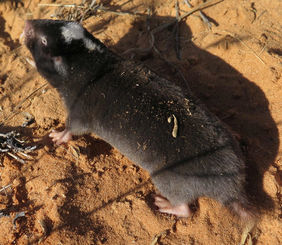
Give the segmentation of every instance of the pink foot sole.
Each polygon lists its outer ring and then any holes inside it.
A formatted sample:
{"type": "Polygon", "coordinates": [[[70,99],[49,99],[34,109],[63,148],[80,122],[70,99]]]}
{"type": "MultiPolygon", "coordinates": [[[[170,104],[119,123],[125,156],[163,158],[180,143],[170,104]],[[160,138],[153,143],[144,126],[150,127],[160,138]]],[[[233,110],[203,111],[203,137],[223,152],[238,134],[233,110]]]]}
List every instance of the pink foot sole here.
{"type": "Polygon", "coordinates": [[[65,129],[64,131],[60,132],[53,130],[49,135],[50,138],[52,138],[52,140],[55,144],[59,145],[63,143],[66,143],[72,139],[72,135],[69,131],[65,129]]]}
{"type": "Polygon", "coordinates": [[[185,203],[178,205],[173,206],[167,199],[161,196],[157,195],[156,194],[154,204],[158,207],[158,211],[160,211],[160,212],[174,215],[178,217],[186,217],[184,218],[191,216],[192,213],[188,205],[188,204],[185,203]]]}

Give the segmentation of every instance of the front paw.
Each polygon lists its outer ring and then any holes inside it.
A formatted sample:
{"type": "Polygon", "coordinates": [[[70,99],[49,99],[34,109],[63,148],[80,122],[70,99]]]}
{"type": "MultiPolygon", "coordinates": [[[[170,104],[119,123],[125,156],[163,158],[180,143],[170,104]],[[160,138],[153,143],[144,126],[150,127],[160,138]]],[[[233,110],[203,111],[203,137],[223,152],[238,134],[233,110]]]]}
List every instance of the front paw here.
{"type": "Polygon", "coordinates": [[[65,130],[61,132],[55,131],[57,130],[52,130],[52,131],[49,135],[50,138],[52,138],[52,141],[57,145],[59,145],[63,143],[66,143],[72,139],[72,135],[70,131],[66,129],[65,130]]]}

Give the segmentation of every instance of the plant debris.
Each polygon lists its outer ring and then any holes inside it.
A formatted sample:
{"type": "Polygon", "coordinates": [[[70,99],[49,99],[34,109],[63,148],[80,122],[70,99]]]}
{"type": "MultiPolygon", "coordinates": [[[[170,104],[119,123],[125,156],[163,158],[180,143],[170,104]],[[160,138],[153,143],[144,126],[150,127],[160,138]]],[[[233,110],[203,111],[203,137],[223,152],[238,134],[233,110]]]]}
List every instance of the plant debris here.
{"type": "Polygon", "coordinates": [[[14,229],[15,227],[16,229],[16,220],[21,217],[25,217],[25,212],[20,212],[16,213],[16,214],[13,220],[14,229]]]}
{"type": "Polygon", "coordinates": [[[81,22],[96,14],[98,13],[96,12],[106,12],[117,15],[131,15],[136,16],[141,14],[137,12],[130,13],[132,12],[124,11],[115,11],[110,9],[103,6],[103,4],[98,4],[97,5],[96,0],[92,0],[91,2],[83,2],[79,4],[69,4],[43,3],[39,3],[38,6],[41,7],[55,7],[55,13],[50,16],[52,18],[58,18],[58,19],[62,18],[68,20],[81,22]]]}
{"type": "MultiPolygon", "coordinates": [[[[210,21],[209,20],[201,10],[199,10],[199,13],[202,20],[207,26],[209,30],[212,28],[212,25],[210,21]]],[[[189,0],[184,0],[184,2],[189,8],[193,8],[194,7],[190,4],[189,0]]]]}
{"type": "Polygon", "coordinates": [[[23,156],[27,158],[31,158],[24,152],[30,152],[36,149],[36,146],[24,146],[25,141],[23,140],[18,139],[18,136],[20,136],[20,134],[15,132],[16,131],[11,131],[5,134],[3,133],[0,133],[0,153],[6,153],[18,161],[22,163],[25,163],[25,161],[15,154],[17,154],[23,156]]]}
{"type": "Polygon", "coordinates": [[[174,122],[173,120],[174,124],[172,132],[172,136],[175,138],[177,137],[178,125],[177,119],[175,115],[173,113],[172,116],[171,115],[168,119],[168,123],[171,123],[172,119],[173,116],[174,122]]]}

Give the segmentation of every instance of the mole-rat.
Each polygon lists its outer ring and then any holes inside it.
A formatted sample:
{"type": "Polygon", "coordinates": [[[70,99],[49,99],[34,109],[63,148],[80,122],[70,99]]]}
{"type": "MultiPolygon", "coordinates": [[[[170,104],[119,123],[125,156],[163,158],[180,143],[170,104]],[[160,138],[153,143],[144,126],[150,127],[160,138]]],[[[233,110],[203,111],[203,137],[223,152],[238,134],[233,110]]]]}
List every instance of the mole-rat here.
{"type": "Polygon", "coordinates": [[[57,145],[69,141],[73,135],[80,135],[92,132],[116,148],[128,158],[149,172],[153,182],[161,194],[155,196],[154,202],[160,212],[171,214],[181,217],[187,217],[191,215],[189,204],[203,195],[215,199],[235,212],[242,218],[247,218],[251,216],[248,200],[244,189],[245,181],[245,163],[238,143],[226,126],[199,101],[191,92],[185,93],[172,82],[160,76],[144,65],[137,62],[120,57],[110,50],[77,22],[54,20],[26,20],[24,30],[25,44],[33,56],[37,70],[58,91],[64,102],[68,114],[64,132],[53,131],[50,136],[57,145]]]}

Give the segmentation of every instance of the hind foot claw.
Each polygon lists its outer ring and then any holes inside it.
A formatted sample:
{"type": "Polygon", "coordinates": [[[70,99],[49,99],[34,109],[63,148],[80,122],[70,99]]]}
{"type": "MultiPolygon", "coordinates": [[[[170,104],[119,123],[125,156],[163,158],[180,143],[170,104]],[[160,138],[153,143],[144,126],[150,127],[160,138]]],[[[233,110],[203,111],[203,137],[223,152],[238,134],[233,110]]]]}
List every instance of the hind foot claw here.
{"type": "Polygon", "coordinates": [[[72,135],[70,131],[66,129],[65,130],[61,132],[55,131],[57,130],[52,130],[52,131],[49,135],[50,138],[52,138],[52,141],[57,145],[59,145],[63,143],[66,143],[72,139],[72,135]]]}
{"type": "Polygon", "coordinates": [[[155,198],[154,204],[158,207],[158,211],[160,211],[160,212],[174,215],[178,217],[186,217],[184,218],[191,216],[192,213],[188,205],[188,204],[185,203],[173,206],[167,199],[159,195],[156,195],[155,198]]]}

